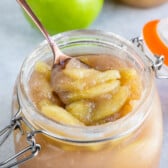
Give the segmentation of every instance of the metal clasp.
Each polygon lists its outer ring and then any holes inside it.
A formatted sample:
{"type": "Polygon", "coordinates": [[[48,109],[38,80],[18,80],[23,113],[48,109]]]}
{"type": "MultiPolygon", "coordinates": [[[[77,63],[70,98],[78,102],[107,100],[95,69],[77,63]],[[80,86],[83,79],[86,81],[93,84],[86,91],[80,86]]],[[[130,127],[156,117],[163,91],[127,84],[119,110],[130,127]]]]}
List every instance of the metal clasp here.
{"type": "Polygon", "coordinates": [[[152,59],[149,55],[146,54],[144,47],[144,42],[142,38],[140,37],[136,37],[134,38],[133,38],[130,40],[135,46],[141,50],[150,61],[151,63],[151,67],[155,73],[156,78],[161,79],[168,79],[168,66],[167,68],[164,64],[164,57],[163,55],[159,56],[157,55],[153,55],[152,59]]]}
{"type": "Polygon", "coordinates": [[[31,126],[28,124],[27,120],[19,115],[21,112],[21,108],[19,100],[17,95],[18,104],[19,108],[16,114],[13,116],[10,124],[0,131],[0,138],[1,138],[0,142],[0,146],[6,141],[11,133],[15,130],[19,129],[22,135],[23,133],[24,135],[23,127],[22,129],[22,124],[26,124],[30,129],[31,131],[28,133],[27,134],[26,141],[27,139],[28,146],[26,147],[21,151],[7,159],[7,160],[0,162],[0,168],[10,168],[14,166],[18,165],[28,160],[33,158],[34,157],[39,153],[40,149],[40,145],[36,143],[35,136],[35,134],[40,133],[42,132],[38,131],[32,130],[31,126]],[[23,158],[20,157],[22,156],[23,158]]]}
{"type": "Polygon", "coordinates": [[[20,117],[16,118],[14,117],[11,121],[11,123],[3,129],[0,131],[0,137],[2,137],[2,139],[0,141],[0,146],[3,144],[12,132],[13,130],[20,129],[18,130],[22,131],[21,127],[21,123],[19,122],[23,119],[20,117]]]}

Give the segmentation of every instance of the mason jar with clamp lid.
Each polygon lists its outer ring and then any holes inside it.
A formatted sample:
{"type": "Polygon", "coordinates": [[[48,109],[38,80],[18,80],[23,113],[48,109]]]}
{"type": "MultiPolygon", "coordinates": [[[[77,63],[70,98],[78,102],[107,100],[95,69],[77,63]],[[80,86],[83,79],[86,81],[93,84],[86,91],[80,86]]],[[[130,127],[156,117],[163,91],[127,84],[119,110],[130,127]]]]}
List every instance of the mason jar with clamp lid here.
{"type": "Polygon", "coordinates": [[[16,84],[13,98],[12,119],[10,125],[5,128],[0,132],[1,138],[1,146],[13,129],[14,131],[14,137],[16,154],[5,161],[0,161],[0,167],[12,167],[17,165],[21,168],[26,168],[31,167],[35,168],[40,167],[50,168],[54,167],[59,168],[108,168],[151,168],[158,167],[159,163],[162,143],[162,115],[160,103],[154,81],[155,77],[168,79],[168,74],[167,61],[168,57],[162,52],[151,54],[153,52],[148,41],[148,24],[143,28],[143,38],[135,38],[131,40],[134,44],[114,34],[101,31],[91,30],[85,30],[73,31],[60,34],[53,37],[61,49],[69,55],[76,56],[89,56],[97,55],[100,60],[105,64],[109,64],[111,59],[103,60],[103,55],[109,55],[128,63],[136,69],[142,81],[142,95],[135,107],[131,112],[117,120],[103,124],[92,126],[74,126],[61,123],[61,121],[56,121],[41,114],[30,97],[30,79],[33,72],[35,64],[39,61],[52,60],[52,54],[45,41],[25,60],[19,74],[16,84]],[[150,48],[151,52],[147,51],[147,48],[150,48]],[[164,55],[165,57],[165,66],[164,63],[164,55]]]}

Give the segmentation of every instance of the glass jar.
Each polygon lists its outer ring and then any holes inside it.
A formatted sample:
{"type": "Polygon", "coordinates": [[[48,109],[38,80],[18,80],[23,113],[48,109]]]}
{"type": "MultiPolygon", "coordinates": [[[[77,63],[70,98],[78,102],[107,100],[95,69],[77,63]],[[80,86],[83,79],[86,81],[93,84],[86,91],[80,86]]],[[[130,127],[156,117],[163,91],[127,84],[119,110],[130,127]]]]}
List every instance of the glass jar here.
{"type": "Polygon", "coordinates": [[[54,39],[64,53],[73,56],[97,54],[99,55],[104,54],[112,55],[134,65],[142,79],[143,87],[143,91],[142,96],[134,110],[124,117],[115,121],[96,126],[91,126],[85,127],[65,125],[47,118],[40,113],[38,111],[32,103],[29,92],[29,80],[34,66],[37,61],[52,59],[52,53],[46,41],[41,44],[24,62],[19,75],[14,92],[13,107],[13,114],[15,114],[16,123],[15,128],[21,128],[14,131],[14,138],[16,153],[22,151],[20,162],[30,159],[22,164],[19,165],[19,168],[37,168],[41,167],[50,168],[124,168],[158,168],[159,164],[162,142],[162,115],[160,103],[156,87],[154,81],[154,73],[151,67],[151,61],[130,42],[114,34],[91,30],[81,30],[79,31],[73,31],[60,34],[54,36],[54,39]]]}
{"type": "Polygon", "coordinates": [[[129,5],[133,5],[132,6],[145,8],[157,6],[167,2],[167,0],[119,0],[119,1],[129,5]]]}

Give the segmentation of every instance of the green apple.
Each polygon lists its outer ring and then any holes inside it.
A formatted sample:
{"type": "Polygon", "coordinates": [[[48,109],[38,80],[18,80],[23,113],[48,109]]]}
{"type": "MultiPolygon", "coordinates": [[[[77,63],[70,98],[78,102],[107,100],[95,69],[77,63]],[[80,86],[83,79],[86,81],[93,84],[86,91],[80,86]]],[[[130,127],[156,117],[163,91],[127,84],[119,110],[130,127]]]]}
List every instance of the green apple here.
{"type": "Polygon", "coordinates": [[[74,29],[86,28],[87,27],[94,21],[100,12],[103,5],[103,0],[27,0],[28,3],[50,34],[56,34],[56,33],[74,29]]]}

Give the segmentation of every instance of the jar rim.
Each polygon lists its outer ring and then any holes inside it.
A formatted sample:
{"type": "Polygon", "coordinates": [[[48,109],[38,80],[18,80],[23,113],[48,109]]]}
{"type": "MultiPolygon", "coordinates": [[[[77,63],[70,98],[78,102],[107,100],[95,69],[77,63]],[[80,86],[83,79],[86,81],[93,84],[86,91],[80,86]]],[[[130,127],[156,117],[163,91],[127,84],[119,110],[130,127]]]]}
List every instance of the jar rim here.
{"type": "MultiPolygon", "coordinates": [[[[118,42],[122,44],[120,47],[124,50],[128,48],[134,51],[136,56],[140,57],[142,62],[145,67],[144,73],[148,76],[148,80],[146,82],[146,88],[145,92],[138,105],[137,108],[127,115],[115,121],[100,125],[92,126],[74,126],[62,124],[45,117],[37,110],[30,99],[28,95],[28,88],[24,86],[28,86],[27,79],[27,74],[26,72],[31,60],[35,60],[34,62],[38,61],[37,54],[41,53],[39,51],[45,47],[49,49],[46,40],[42,42],[38,48],[25,60],[21,68],[21,72],[19,76],[18,85],[18,95],[21,105],[23,114],[26,118],[36,129],[40,129],[45,134],[60,140],[77,143],[93,143],[116,139],[120,138],[129,134],[138,128],[144,121],[148,114],[149,108],[148,106],[152,100],[151,101],[154,88],[153,83],[154,76],[150,67],[148,64],[147,60],[141,52],[137,50],[133,44],[127,40],[117,35],[110,32],[106,32],[98,30],[76,30],[62,33],[52,36],[60,48],[63,46],[68,44],[68,39],[73,38],[71,42],[75,40],[77,42],[82,43],[82,41],[89,42],[88,36],[90,40],[94,38],[97,41],[101,44],[102,43],[103,45],[113,43],[112,38],[116,43],[118,42]],[[61,134],[57,134],[55,131],[57,130],[62,131],[61,134]],[[76,134],[72,136],[72,132],[76,134]]],[[[50,51],[50,55],[52,54],[50,51]]],[[[30,67],[28,70],[30,71],[30,67]]]]}

